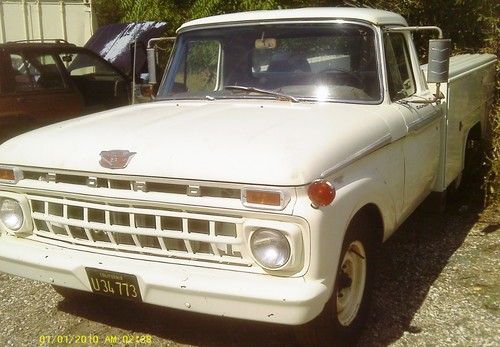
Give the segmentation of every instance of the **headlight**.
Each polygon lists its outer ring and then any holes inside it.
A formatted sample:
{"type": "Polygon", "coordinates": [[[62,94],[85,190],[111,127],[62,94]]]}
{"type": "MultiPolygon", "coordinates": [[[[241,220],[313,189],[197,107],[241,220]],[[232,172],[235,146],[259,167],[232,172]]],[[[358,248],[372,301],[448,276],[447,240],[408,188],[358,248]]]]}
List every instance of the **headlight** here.
{"type": "Polygon", "coordinates": [[[0,219],[3,224],[9,229],[13,231],[19,230],[23,226],[24,217],[22,209],[20,205],[16,200],[10,199],[3,199],[0,204],[0,219]]]}
{"type": "Polygon", "coordinates": [[[250,241],[251,250],[256,261],[263,267],[271,269],[278,269],[286,265],[290,258],[291,252],[291,248],[288,240],[284,235],[284,234],[276,230],[262,229],[257,229],[252,235],[250,241]]]}

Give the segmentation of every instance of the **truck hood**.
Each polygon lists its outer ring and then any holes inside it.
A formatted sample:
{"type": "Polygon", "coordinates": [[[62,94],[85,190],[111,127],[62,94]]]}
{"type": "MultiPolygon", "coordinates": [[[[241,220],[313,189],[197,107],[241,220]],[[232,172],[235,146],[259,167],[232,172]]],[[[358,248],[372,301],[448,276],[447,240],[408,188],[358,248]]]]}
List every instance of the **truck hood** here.
{"type": "Polygon", "coordinates": [[[112,174],[169,178],[283,186],[296,186],[310,183],[324,171],[340,163],[391,134],[389,128],[377,113],[383,110],[385,106],[314,103],[291,103],[280,101],[237,101],[219,100],[215,101],[172,102],[165,101],[120,108],[56,124],[27,133],[10,140],[0,146],[0,164],[112,174]],[[128,150],[135,153],[126,169],[107,169],[100,166],[99,162],[101,150],[128,150]]]}

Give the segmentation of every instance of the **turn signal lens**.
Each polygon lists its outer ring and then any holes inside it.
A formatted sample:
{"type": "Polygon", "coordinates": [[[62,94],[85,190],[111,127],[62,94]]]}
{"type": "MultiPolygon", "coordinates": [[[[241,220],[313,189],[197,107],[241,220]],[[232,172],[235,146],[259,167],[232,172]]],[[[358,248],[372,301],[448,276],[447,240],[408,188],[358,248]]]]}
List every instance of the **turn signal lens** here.
{"type": "Polygon", "coordinates": [[[252,204],[266,205],[275,206],[281,206],[281,196],[280,192],[261,191],[255,190],[246,190],[246,202],[252,204]]]}
{"type": "Polygon", "coordinates": [[[13,169],[0,168],[0,180],[11,181],[15,181],[15,174],[13,169]]]}
{"type": "Polygon", "coordinates": [[[329,205],[334,199],[336,194],[334,187],[326,180],[316,180],[309,185],[308,190],[308,195],[314,207],[325,206],[329,205]]]}

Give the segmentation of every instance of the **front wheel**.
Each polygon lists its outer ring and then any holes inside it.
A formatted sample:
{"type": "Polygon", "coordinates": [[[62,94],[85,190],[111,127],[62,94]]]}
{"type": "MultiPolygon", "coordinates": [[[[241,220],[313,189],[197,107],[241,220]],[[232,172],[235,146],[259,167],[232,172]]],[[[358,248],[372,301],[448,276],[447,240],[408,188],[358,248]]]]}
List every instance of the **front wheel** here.
{"type": "Polygon", "coordinates": [[[296,329],[296,337],[300,345],[307,346],[315,346],[348,345],[353,342],[364,322],[368,313],[370,297],[373,281],[373,276],[375,264],[375,243],[371,233],[373,227],[363,218],[357,218],[351,222],[344,239],[333,292],[331,297],[325,305],[322,313],[312,321],[296,329]]]}
{"type": "Polygon", "coordinates": [[[362,242],[358,240],[354,240],[348,246],[345,252],[337,277],[336,294],[335,292],[336,301],[335,305],[338,322],[342,327],[348,327],[356,320],[364,298],[367,276],[367,263],[365,247],[362,242]]]}

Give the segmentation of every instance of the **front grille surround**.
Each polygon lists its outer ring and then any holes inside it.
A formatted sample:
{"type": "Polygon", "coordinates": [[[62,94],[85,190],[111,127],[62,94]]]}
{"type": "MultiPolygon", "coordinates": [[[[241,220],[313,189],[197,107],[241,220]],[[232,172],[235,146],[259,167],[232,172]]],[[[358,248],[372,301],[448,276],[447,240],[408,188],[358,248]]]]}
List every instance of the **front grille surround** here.
{"type": "Polygon", "coordinates": [[[0,196],[10,194],[26,202],[26,215],[32,227],[22,237],[30,240],[75,250],[132,259],[230,270],[290,277],[302,276],[307,269],[310,257],[308,249],[310,243],[309,226],[304,218],[293,216],[293,208],[296,196],[295,187],[284,188],[293,198],[284,211],[261,211],[243,207],[239,195],[246,186],[241,184],[180,180],[156,177],[145,177],[35,168],[22,168],[25,177],[15,186],[0,184],[0,196]],[[290,237],[293,243],[298,245],[297,260],[287,269],[270,272],[259,266],[252,256],[249,246],[248,236],[256,227],[273,228],[287,233],[294,229],[290,237]],[[200,187],[202,194],[194,195],[184,192],[184,188],[200,187]],[[145,183],[154,189],[150,190],[134,189],[134,183],[145,183]],[[97,186],[89,185],[85,178],[98,177],[97,186]],[[126,190],[115,186],[112,181],[121,181],[121,186],[126,190]],[[223,192],[239,192],[227,198],[223,192]],[[166,191],[160,192],[163,187],[177,187],[166,191]]]}

